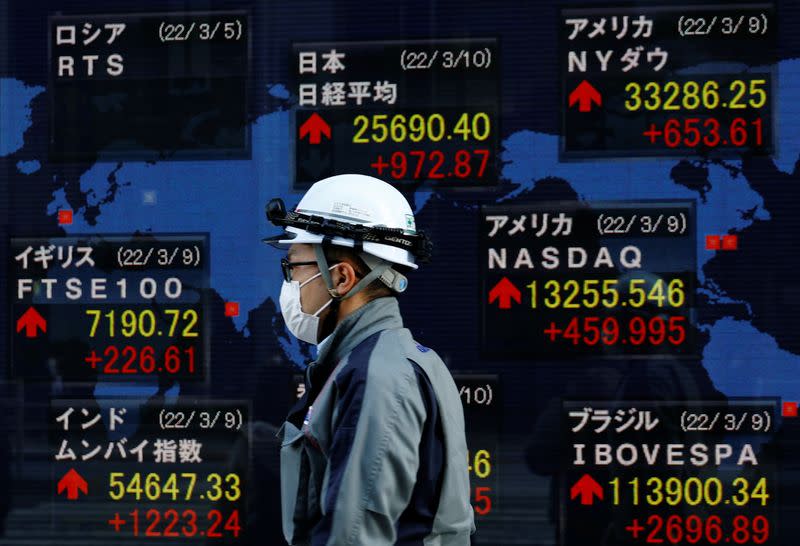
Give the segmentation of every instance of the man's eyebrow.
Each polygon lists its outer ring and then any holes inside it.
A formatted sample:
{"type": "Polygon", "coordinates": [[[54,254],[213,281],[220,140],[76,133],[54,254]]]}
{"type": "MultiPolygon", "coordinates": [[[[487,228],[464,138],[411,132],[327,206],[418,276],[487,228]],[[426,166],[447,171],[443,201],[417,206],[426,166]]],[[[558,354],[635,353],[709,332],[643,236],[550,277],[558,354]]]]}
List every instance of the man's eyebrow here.
{"type": "Polygon", "coordinates": [[[295,252],[295,249],[291,249],[290,247],[287,252],[287,257],[291,257],[295,252]]]}

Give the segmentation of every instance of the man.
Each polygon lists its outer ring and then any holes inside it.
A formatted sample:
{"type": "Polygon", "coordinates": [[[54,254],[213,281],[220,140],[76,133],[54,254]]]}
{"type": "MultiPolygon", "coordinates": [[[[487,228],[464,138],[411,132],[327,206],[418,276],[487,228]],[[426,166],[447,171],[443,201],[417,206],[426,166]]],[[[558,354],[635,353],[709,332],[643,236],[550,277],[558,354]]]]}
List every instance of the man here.
{"type": "Polygon", "coordinates": [[[287,328],[299,339],[318,345],[318,358],[306,368],[306,392],[291,410],[278,435],[281,440],[281,486],[284,535],[289,544],[321,546],[411,544],[467,546],[475,528],[470,500],[463,412],[458,391],[448,370],[435,352],[417,343],[403,325],[396,296],[407,288],[406,273],[417,268],[416,259],[427,260],[431,244],[415,227],[413,213],[403,195],[387,183],[371,177],[351,174],[331,177],[313,184],[293,212],[286,211],[281,200],[271,200],[267,210],[268,218],[287,232],[265,241],[289,250],[282,264],[284,279],[279,303],[287,328]]]}

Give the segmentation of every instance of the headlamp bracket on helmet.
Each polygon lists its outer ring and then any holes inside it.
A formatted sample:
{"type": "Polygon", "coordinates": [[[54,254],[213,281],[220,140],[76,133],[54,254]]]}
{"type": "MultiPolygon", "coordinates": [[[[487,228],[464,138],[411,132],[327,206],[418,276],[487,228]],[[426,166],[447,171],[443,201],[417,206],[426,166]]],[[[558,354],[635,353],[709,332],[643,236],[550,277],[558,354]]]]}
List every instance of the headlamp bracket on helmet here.
{"type": "Polygon", "coordinates": [[[266,217],[273,224],[280,227],[292,226],[309,232],[325,236],[333,237],[337,236],[363,242],[370,242],[392,246],[406,250],[413,254],[421,263],[427,263],[430,259],[432,248],[432,243],[424,231],[418,230],[416,234],[405,233],[402,229],[379,226],[368,226],[343,222],[315,215],[306,214],[293,211],[287,211],[283,199],[277,198],[269,201],[266,207],[266,217]]]}
{"type": "Polygon", "coordinates": [[[405,275],[391,268],[389,268],[381,274],[380,279],[383,283],[396,293],[401,293],[405,291],[408,285],[408,281],[405,275]]]}

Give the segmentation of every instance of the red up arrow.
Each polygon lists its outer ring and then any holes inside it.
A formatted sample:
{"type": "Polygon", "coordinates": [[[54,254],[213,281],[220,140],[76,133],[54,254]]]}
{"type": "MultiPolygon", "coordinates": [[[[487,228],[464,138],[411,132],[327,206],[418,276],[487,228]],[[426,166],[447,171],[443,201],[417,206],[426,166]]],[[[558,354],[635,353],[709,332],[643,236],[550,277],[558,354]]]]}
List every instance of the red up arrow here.
{"type": "Polygon", "coordinates": [[[59,481],[57,487],[58,495],[67,490],[67,498],[70,500],[76,500],[79,496],[79,491],[88,494],[88,484],[74,469],[70,469],[59,481]]]}
{"type": "Polygon", "coordinates": [[[44,318],[31,306],[17,321],[16,327],[16,331],[19,332],[24,328],[26,337],[30,338],[37,337],[38,334],[37,329],[41,329],[43,333],[47,331],[46,322],[44,318]]]}
{"type": "Polygon", "coordinates": [[[503,277],[491,290],[489,293],[489,302],[490,304],[499,299],[499,309],[510,309],[512,299],[519,303],[521,302],[521,293],[517,288],[507,277],[503,277]]]}
{"type": "Polygon", "coordinates": [[[574,500],[577,496],[581,496],[580,503],[583,505],[593,505],[595,494],[601,501],[603,498],[603,490],[599,483],[594,480],[589,474],[584,474],[573,486],[570,491],[570,498],[574,500]]]}
{"type": "Polygon", "coordinates": [[[321,135],[325,135],[329,140],[331,137],[331,130],[326,121],[314,112],[299,128],[299,138],[302,140],[307,134],[309,137],[309,144],[319,144],[321,141],[321,135]]]}
{"type": "Polygon", "coordinates": [[[579,105],[579,112],[590,112],[592,108],[592,102],[596,103],[598,106],[602,106],[602,98],[599,92],[587,81],[583,80],[569,95],[569,106],[571,107],[577,102],[579,105]]]}

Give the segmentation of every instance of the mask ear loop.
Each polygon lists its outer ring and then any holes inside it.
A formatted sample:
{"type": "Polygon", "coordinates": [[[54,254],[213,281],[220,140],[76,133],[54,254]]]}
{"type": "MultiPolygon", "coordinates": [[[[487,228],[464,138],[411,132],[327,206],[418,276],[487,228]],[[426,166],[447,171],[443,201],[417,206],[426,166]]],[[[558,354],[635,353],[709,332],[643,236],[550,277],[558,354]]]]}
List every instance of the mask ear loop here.
{"type": "Polygon", "coordinates": [[[390,268],[392,264],[385,262],[377,265],[355,285],[348,293],[343,296],[339,295],[334,288],[322,246],[315,244],[314,247],[316,257],[324,281],[328,289],[328,291],[335,303],[332,305],[336,305],[341,301],[349,298],[358,293],[373,281],[381,276],[384,272],[390,268]]]}
{"type": "MultiPolygon", "coordinates": [[[[324,320],[323,329],[332,331],[336,326],[339,309],[339,305],[341,298],[333,287],[330,271],[324,252],[322,244],[313,244],[314,249],[317,262],[321,275],[326,286],[331,299],[329,307],[330,311],[324,320]]],[[[329,242],[331,238],[328,236],[323,237],[323,244],[329,242]]]]}

